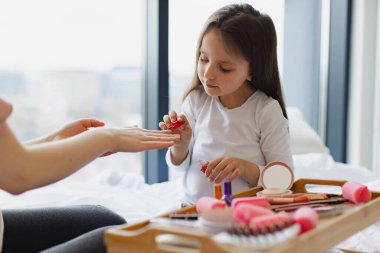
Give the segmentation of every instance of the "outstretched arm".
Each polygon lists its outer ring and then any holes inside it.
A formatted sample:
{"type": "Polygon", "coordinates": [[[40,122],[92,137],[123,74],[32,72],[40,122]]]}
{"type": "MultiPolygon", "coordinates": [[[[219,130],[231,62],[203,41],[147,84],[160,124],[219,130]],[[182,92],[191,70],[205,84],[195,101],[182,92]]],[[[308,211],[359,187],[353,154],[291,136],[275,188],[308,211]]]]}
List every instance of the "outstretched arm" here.
{"type": "Polygon", "coordinates": [[[56,141],[40,142],[33,143],[36,145],[25,145],[19,142],[7,124],[3,123],[0,129],[0,188],[15,194],[55,182],[71,174],[96,158],[106,153],[113,152],[136,152],[149,149],[166,148],[171,146],[179,140],[179,135],[174,135],[167,131],[146,130],[135,127],[129,128],[107,128],[105,127],[92,129],[81,133],[74,136],[56,141]]]}
{"type": "Polygon", "coordinates": [[[94,118],[87,118],[83,119],[80,119],[70,123],[66,125],[60,129],[52,133],[42,137],[25,142],[24,144],[29,145],[39,144],[63,139],[79,134],[86,131],[90,129],[90,128],[101,127],[105,126],[105,123],[94,118]]]}

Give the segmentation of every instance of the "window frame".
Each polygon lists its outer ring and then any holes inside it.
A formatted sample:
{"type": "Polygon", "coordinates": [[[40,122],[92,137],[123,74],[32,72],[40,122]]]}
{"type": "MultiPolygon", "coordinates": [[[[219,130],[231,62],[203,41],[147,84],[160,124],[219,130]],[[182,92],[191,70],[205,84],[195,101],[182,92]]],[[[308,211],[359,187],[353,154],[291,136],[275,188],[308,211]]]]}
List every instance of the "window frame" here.
{"type": "MultiPolygon", "coordinates": [[[[148,129],[158,129],[158,123],[162,120],[162,116],[168,113],[169,105],[169,65],[168,61],[169,27],[169,19],[168,21],[169,11],[168,0],[146,0],[146,21],[145,54],[144,74],[143,97],[144,127],[148,129]]],[[[144,173],[146,182],[150,184],[160,182],[168,181],[168,171],[165,159],[166,149],[159,150],[150,150],[145,152],[143,162],[144,173]]]]}

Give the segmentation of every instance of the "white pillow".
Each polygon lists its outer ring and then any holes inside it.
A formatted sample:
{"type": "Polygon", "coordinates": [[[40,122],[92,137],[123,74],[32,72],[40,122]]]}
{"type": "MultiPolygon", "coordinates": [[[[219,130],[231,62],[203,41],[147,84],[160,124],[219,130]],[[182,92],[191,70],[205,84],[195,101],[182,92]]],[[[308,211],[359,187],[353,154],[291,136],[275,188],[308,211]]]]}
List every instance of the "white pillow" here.
{"type": "Polygon", "coordinates": [[[335,162],[331,155],[325,154],[309,153],[311,154],[305,154],[293,155],[295,178],[296,180],[302,178],[324,179],[335,180],[343,180],[356,182],[360,183],[364,183],[372,181],[376,179],[375,174],[368,169],[364,167],[356,165],[335,162]]]}
{"type": "Polygon", "coordinates": [[[304,120],[302,113],[298,108],[294,107],[287,107],[288,117],[289,121],[290,141],[291,151],[293,155],[298,154],[314,153],[318,153],[329,154],[329,150],[324,144],[322,140],[315,130],[304,120]]]}

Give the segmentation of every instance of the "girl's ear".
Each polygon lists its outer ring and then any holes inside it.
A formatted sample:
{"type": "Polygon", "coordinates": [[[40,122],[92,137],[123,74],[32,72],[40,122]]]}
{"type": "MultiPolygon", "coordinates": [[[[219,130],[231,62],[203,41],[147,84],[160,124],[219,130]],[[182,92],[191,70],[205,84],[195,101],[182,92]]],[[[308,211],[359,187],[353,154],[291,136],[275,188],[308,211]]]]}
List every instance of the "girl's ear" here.
{"type": "Polygon", "coordinates": [[[250,83],[252,80],[252,74],[250,74],[247,76],[247,79],[250,83]]]}

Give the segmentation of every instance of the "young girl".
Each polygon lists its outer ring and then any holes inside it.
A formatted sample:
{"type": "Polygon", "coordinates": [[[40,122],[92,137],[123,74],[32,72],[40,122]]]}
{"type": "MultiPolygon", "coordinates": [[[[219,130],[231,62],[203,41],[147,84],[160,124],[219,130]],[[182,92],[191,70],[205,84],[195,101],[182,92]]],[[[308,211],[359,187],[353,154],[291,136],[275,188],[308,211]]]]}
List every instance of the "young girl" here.
{"type": "Polygon", "coordinates": [[[185,94],[182,109],[182,114],[178,115],[174,111],[163,117],[163,122],[158,123],[161,129],[168,129],[170,123],[177,120],[184,123],[181,127],[172,131],[180,134],[181,140],[169,149],[166,158],[170,169],[181,169],[185,171],[184,180],[184,204],[194,204],[200,196],[213,196],[213,183],[219,183],[225,180],[233,181],[232,188],[235,193],[257,184],[261,168],[271,161],[282,161],[292,166],[287,116],[281,89],[277,62],[276,47],[276,35],[274,25],[270,17],[261,13],[248,4],[234,4],[223,7],[210,16],[205,25],[198,41],[196,56],[196,70],[192,80],[185,94]],[[205,174],[200,171],[200,161],[209,161],[205,174]]]}
{"type": "MultiPolygon", "coordinates": [[[[126,128],[117,128],[103,127],[104,123],[95,119],[86,119],[78,120],[49,135],[27,143],[19,142],[6,122],[12,111],[12,105],[0,98],[0,189],[13,194],[19,194],[25,191],[55,182],[71,174],[98,157],[116,152],[136,152],[149,149],[169,147],[179,140],[179,136],[166,131],[145,130],[136,127],[126,128]]],[[[44,249],[48,252],[105,252],[105,247],[103,243],[103,233],[109,225],[118,225],[126,222],[122,217],[101,206],[85,206],[15,210],[0,210],[0,252],[39,252],[44,249]]]]}

